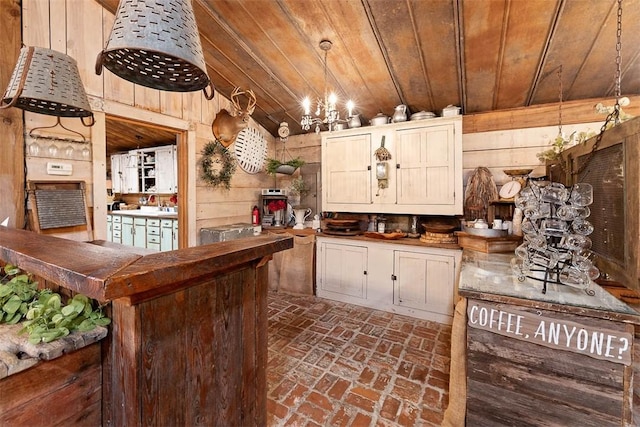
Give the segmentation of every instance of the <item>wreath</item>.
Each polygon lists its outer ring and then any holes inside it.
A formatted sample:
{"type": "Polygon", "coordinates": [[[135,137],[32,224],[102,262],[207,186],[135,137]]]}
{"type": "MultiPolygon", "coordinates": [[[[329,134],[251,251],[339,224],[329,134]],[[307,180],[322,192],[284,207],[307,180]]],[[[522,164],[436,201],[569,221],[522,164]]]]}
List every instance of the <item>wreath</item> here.
{"type": "Polygon", "coordinates": [[[236,164],[232,154],[220,143],[217,140],[208,142],[204,147],[202,151],[201,168],[201,176],[204,181],[214,187],[222,186],[229,191],[230,187],[230,181],[236,169],[236,164]]]}

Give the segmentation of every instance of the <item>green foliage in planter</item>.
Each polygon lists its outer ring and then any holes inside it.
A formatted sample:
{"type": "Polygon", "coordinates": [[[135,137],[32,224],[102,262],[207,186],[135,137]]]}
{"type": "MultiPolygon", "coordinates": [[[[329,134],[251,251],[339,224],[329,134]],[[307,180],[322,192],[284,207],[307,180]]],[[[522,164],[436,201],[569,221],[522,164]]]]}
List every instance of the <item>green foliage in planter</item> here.
{"type": "Polygon", "coordinates": [[[291,181],[290,188],[290,194],[294,196],[300,195],[300,197],[304,197],[310,190],[309,186],[305,182],[302,176],[299,176],[291,181]]]}
{"type": "Polygon", "coordinates": [[[287,165],[292,167],[297,170],[298,168],[305,164],[305,161],[298,157],[298,158],[293,159],[286,162],[282,162],[276,159],[270,158],[267,159],[266,169],[266,173],[274,176],[277,172],[277,168],[282,165],[287,165]]]}
{"type": "Polygon", "coordinates": [[[7,264],[4,268],[5,274],[0,281],[0,323],[16,324],[25,316],[28,309],[28,303],[33,300],[37,293],[37,282],[32,282],[27,274],[21,274],[20,270],[14,266],[7,264]]]}
{"type": "Polygon", "coordinates": [[[48,289],[37,290],[37,282],[33,282],[27,274],[22,274],[19,269],[11,265],[6,265],[4,269],[5,275],[0,281],[0,323],[9,323],[13,324],[23,321],[23,328],[21,332],[29,332],[29,342],[36,344],[42,342],[49,342],[67,335],[73,331],[89,331],[98,326],[107,326],[111,320],[103,314],[101,306],[94,310],[92,299],[78,293],[64,305],[60,295],[48,289]]]}

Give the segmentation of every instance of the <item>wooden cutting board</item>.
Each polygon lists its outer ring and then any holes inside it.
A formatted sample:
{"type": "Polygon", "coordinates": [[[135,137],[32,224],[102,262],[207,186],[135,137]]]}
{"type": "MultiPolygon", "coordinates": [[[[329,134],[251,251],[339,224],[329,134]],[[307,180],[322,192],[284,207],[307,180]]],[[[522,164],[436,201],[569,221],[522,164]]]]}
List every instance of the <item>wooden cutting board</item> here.
{"type": "Polygon", "coordinates": [[[366,237],[378,239],[389,240],[395,240],[407,237],[407,233],[392,232],[394,233],[385,233],[369,232],[365,232],[364,235],[366,237]]]}

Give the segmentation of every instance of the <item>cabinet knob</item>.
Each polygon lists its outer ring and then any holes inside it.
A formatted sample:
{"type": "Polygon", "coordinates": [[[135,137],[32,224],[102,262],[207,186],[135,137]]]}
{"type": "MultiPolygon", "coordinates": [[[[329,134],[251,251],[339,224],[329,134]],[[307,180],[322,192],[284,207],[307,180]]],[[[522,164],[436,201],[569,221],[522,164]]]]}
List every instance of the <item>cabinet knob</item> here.
{"type": "Polygon", "coordinates": [[[364,271],[363,274],[366,275],[367,275],[367,271],[364,271]]]}
{"type": "Polygon", "coordinates": [[[396,169],[400,169],[400,164],[396,164],[396,169]]]}
{"type": "Polygon", "coordinates": [[[398,280],[397,279],[397,276],[393,274],[391,276],[391,280],[394,281],[398,280]]]}

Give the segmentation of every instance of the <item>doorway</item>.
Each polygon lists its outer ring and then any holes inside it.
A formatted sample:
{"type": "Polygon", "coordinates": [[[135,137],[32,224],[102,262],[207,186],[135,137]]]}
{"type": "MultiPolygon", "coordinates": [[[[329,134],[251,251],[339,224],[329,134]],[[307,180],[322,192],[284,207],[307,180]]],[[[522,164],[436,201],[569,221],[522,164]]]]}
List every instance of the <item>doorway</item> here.
{"type": "MultiPolygon", "coordinates": [[[[174,191],[161,193],[160,188],[154,195],[153,188],[140,187],[138,191],[130,192],[121,192],[115,196],[129,206],[134,205],[143,200],[161,204],[177,205],[178,213],[178,247],[183,248],[188,246],[186,219],[186,205],[178,203],[173,194],[186,197],[186,162],[180,159],[186,159],[186,131],[143,121],[107,114],[105,118],[105,159],[107,186],[107,194],[109,187],[113,188],[113,178],[110,174],[114,167],[111,163],[113,154],[120,154],[140,150],[140,153],[151,152],[157,147],[175,146],[175,173],[177,184],[174,191]]],[[[107,195],[107,200],[111,198],[107,195]]]]}

